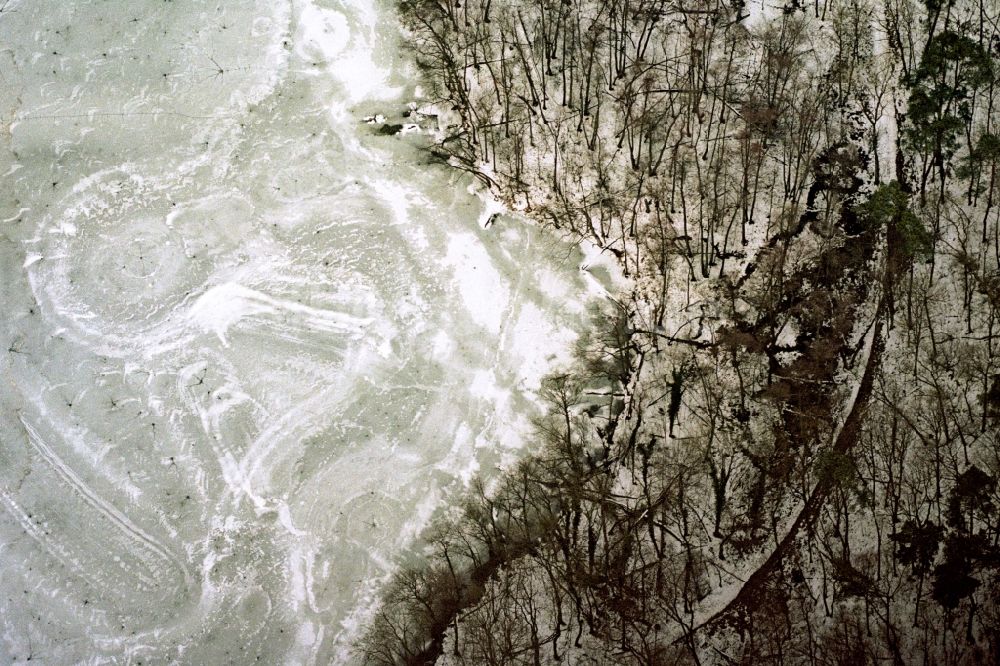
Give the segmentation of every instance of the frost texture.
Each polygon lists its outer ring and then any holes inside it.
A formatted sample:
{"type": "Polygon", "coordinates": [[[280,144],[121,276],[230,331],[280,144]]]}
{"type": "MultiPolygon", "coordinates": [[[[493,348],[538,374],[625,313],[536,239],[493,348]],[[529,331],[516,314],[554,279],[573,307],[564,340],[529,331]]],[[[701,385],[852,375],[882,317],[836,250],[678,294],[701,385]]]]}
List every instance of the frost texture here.
{"type": "Polygon", "coordinates": [[[92,3],[42,0],[0,3],[0,155],[0,302],[3,351],[0,370],[0,661],[92,662],[305,663],[339,661],[380,579],[437,505],[477,470],[490,471],[516,448],[532,414],[540,377],[560,358],[583,323],[585,284],[577,270],[579,255],[528,226],[499,223],[482,230],[483,203],[467,192],[469,181],[427,161],[416,137],[380,136],[360,119],[378,111],[397,117],[412,94],[412,72],[396,55],[396,28],[386,7],[283,3],[92,3]],[[523,270],[544,262],[545,274],[523,270]]]}

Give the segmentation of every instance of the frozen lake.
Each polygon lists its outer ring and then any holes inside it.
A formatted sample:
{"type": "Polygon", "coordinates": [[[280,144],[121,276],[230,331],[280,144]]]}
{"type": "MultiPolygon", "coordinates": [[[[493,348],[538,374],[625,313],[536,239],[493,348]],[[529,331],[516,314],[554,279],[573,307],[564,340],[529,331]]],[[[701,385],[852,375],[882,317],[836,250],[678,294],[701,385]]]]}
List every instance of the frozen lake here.
{"type": "Polygon", "coordinates": [[[533,390],[583,326],[586,288],[575,251],[529,227],[505,219],[483,230],[484,205],[468,191],[472,180],[427,162],[419,134],[380,136],[360,119],[375,112],[397,117],[414,97],[412,65],[397,52],[398,30],[387,1],[202,3],[196,0],[13,0],[0,3],[0,584],[0,661],[165,663],[339,663],[379,579],[435,508],[478,469],[488,472],[513,454],[534,413],[533,390]]]}

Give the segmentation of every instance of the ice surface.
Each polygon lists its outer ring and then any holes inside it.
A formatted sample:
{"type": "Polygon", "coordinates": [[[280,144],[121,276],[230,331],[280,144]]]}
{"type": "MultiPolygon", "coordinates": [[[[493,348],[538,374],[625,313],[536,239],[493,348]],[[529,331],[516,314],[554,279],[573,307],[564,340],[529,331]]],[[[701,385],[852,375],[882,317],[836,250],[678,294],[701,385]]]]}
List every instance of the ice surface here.
{"type": "Polygon", "coordinates": [[[415,135],[380,137],[362,117],[399,114],[413,96],[413,72],[397,47],[398,34],[388,3],[129,1],[14,0],[0,6],[0,309],[0,661],[75,662],[324,663],[345,661],[345,647],[380,578],[430,513],[477,470],[490,471],[518,445],[535,409],[532,392],[583,323],[581,257],[526,225],[503,220],[482,229],[492,211],[467,192],[470,181],[427,161],[415,135]]]}

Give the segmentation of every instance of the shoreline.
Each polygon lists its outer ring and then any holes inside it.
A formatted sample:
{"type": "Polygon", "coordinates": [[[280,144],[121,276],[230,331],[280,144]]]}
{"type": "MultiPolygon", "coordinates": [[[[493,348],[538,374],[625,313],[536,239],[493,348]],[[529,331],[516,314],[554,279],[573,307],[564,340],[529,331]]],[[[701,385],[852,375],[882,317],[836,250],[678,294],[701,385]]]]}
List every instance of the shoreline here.
{"type": "MultiPolygon", "coordinates": [[[[469,501],[464,517],[440,526],[426,567],[405,572],[410,588],[395,587],[362,646],[373,663],[464,664],[490,650],[518,650],[538,664],[597,655],[694,663],[761,659],[768,649],[850,651],[836,636],[884,607],[863,649],[897,661],[907,654],[938,659],[931,636],[951,636],[968,655],[990,637],[987,591],[1000,585],[983,556],[947,550],[970,534],[965,519],[944,518],[944,505],[976,477],[980,494],[996,488],[1000,470],[990,454],[988,390],[996,300],[988,286],[964,289],[960,307],[953,275],[983,286],[994,262],[987,247],[1000,233],[988,220],[992,202],[956,164],[978,160],[972,134],[991,140],[984,108],[962,117],[967,133],[947,160],[930,148],[923,88],[934,62],[897,35],[925,31],[929,48],[967,38],[966,51],[946,54],[984,72],[977,88],[955,84],[954,100],[994,98],[983,39],[958,34],[937,19],[973,11],[971,2],[931,11],[925,22],[864,3],[739,9],[647,8],[630,17],[615,3],[584,0],[527,8],[473,1],[454,7],[409,0],[399,4],[426,81],[448,110],[438,138],[441,155],[499,190],[499,199],[542,225],[613,253],[630,282],[616,300],[620,314],[570,374],[548,379],[551,412],[538,428],[545,445],[508,474],[502,488],[469,501]],[[918,426],[925,399],[938,407],[941,427],[982,434],[935,448],[937,494],[904,510],[899,479],[921,477],[924,463],[905,448],[884,464],[879,460],[900,429],[929,446],[918,426]],[[979,333],[976,360],[963,370],[945,364],[939,346],[957,354],[959,308],[966,328],[979,333]],[[899,375],[935,384],[941,367],[949,367],[949,387],[927,398],[899,375]],[[953,252],[981,218],[980,260],[953,252]],[[925,537],[934,549],[905,575],[906,549],[925,537]],[[596,408],[581,398],[596,380],[608,401],[596,408]],[[949,624],[955,607],[969,613],[965,637],[949,624]],[[975,568],[953,595],[947,582],[963,567],[975,568]],[[896,618],[911,615],[924,633],[904,629],[896,618]],[[921,288],[951,295],[920,302],[921,288]],[[964,394],[969,413],[947,407],[964,394]],[[495,622],[507,623],[503,638],[490,635],[495,622]],[[961,448],[964,464],[942,462],[961,448]],[[879,428],[893,422],[891,440],[879,428]]],[[[1000,525],[982,515],[992,535],[1000,525]]]]}

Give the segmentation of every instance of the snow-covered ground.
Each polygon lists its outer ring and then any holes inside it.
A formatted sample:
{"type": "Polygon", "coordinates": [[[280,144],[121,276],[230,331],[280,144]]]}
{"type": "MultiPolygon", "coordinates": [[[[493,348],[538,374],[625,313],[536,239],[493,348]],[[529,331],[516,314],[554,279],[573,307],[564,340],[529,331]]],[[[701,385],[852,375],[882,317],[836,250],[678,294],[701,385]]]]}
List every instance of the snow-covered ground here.
{"type": "Polygon", "coordinates": [[[361,118],[379,113],[397,117],[414,97],[412,66],[399,53],[390,2],[208,2],[13,0],[0,9],[0,379],[0,661],[208,663],[323,663],[344,661],[351,633],[388,566],[441,501],[476,470],[489,472],[517,447],[535,411],[532,392],[545,372],[562,359],[585,318],[586,283],[577,251],[506,217],[483,230],[484,204],[468,190],[472,181],[427,160],[418,135],[380,136],[361,118]]]}

